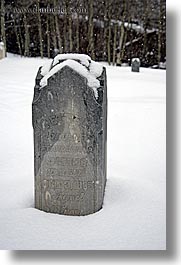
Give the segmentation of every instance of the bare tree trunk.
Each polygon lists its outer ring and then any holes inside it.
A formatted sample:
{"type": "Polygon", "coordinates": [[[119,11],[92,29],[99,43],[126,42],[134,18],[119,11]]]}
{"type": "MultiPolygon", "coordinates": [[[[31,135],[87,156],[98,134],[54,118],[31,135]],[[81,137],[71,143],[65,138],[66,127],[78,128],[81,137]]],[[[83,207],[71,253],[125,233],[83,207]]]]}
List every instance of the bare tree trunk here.
{"type": "Polygon", "coordinates": [[[108,33],[107,48],[108,52],[107,50],[108,56],[108,63],[110,66],[111,62],[111,49],[110,45],[111,37],[111,24],[109,20],[108,33]]]}
{"type": "Polygon", "coordinates": [[[148,12],[148,0],[145,0],[144,3],[144,33],[143,48],[143,55],[144,61],[146,61],[147,45],[147,28],[148,12]]]}
{"type": "Polygon", "coordinates": [[[5,54],[5,56],[7,56],[6,49],[6,40],[5,25],[5,11],[4,0],[1,0],[1,34],[2,40],[4,44],[5,54]]]}
{"type": "Polygon", "coordinates": [[[127,0],[125,4],[125,9],[127,10],[128,22],[128,28],[125,28],[125,31],[123,43],[121,54],[121,59],[120,57],[121,64],[124,58],[126,44],[128,32],[128,29],[130,25],[131,21],[130,5],[130,0],[127,0]]]}
{"type": "Polygon", "coordinates": [[[130,43],[130,47],[129,52],[130,50],[129,54],[129,58],[131,63],[132,56],[133,42],[133,37],[132,24],[131,15],[130,17],[130,21],[131,25],[130,29],[131,35],[130,43]]]}
{"type": "Polygon", "coordinates": [[[105,1],[104,12],[104,25],[103,40],[103,49],[104,59],[106,59],[107,49],[107,34],[108,28],[107,23],[108,25],[107,20],[107,14],[108,2],[107,0],[105,1]]]}
{"type": "Polygon", "coordinates": [[[53,45],[54,52],[53,55],[55,55],[56,54],[58,49],[57,46],[56,32],[55,25],[54,16],[50,16],[50,22],[51,34],[53,45]]]}
{"type": "Polygon", "coordinates": [[[108,62],[109,66],[111,63],[111,5],[112,1],[109,1],[108,5],[107,9],[108,8],[107,14],[108,20],[108,31],[107,46],[108,62]]]}
{"type": "Polygon", "coordinates": [[[50,57],[50,37],[49,22],[49,16],[47,13],[47,26],[46,30],[47,38],[47,55],[49,59],[50,57]]]}
{"type": "Polygon", "coordinates": [[[113,48],[113,65],[115,65],[116,61],[116,52],[117,38],[117,20],[116,23],[114,25],[114,33],[113,48]]]}
{"type": "Polygon", "coordinates": [[[72,20],[71,13],[69,11],[69,4],[68,7],[68,28],[69,42],[69,50],[71,53],[73,48],[72,33],[72,20]]]}
{"type": "Polygon", "coordinates": [[[127,8],[128,12],[128,29],[126,30],[126,34],[124,44],[124,50],[122,56],[123,59],[124,55],[125,52],[127,39],[128,31],[129,29],[130,37],[129,36],[130,47],[128,49],[127,54],[128,54],[127,58],[129,63],[131,61],[132,53],[132,44],[133,40],[132,25],[132,9],[131,11],[132,1],[130,0],[128,0],[127,8]]]}
{"type": "Polygon", "coordinates": [[[79,45],[80,47],[79,40],[79,13],[77,13],[77,19],[76,23],[77,21],[76,26],[76,51],[79,52],[79,45]]]}
{"type": "Polygon", "coordinates": [[[93,0],[88,0],[89,7],[88,22],[88,51],[90,54],[93,60],[95,60],[94,42],[93,29],[94,25],[93,24],[93,0]]]}
{"type": "Polygon", "coordinates": [[[121,65],[122,61],[121,63],[122,57],[122,53],[123,43],[125,31],[124,24],[125,20],[126,4],[126,0],[124,0],[123,3],[123,12],[122,23],[120,27],[120,28],[119,32],[120,31],[119,46],[119,50],[117,54],[117,65],[121,65]]]}
{"type": "Polygon", "coordinates": [[[15,22],[15,19],[14,22],[14,29],[17,41],[19,52],[21,56],[23,55],[22,52],[21,44],[19,35],[17,30],[17,26],[15,22]]]}
{"type": "Polygon", "coordinates": [[[122,64],[122,61],[124,57],[125,50],[125,46],[127,38],[127,30],[125,30],[124,38],[122,47],[120,60],[122,64]]]}
{"type": "Polygon", "coordinates": [[[25,48],[24,52],[24,56],[29,56],[30,55],[29,52],[29,45],[30,41],[29,32],[29,28],[28,27],[26,14],[25,13],[23,18],[24,22],[25,34],[25,41],[24,48],[25,48]]]}
{"type": "MultiPolygon", "coordinates": [[[[22,56],[23,54],[24,44],[25,44],[24,40],[22,36],[21,26],[18,28],[17,27],[17,31],[19,34],[19,38],[22,49],[22,56]]],[[[19,21],[19,25],[21,25],[20,23],[19,21]]]]}
{"type": "Polygon", "coordinates": [[[119,50],[117,54],[117,65],[121,65],[121,58],[122,60],[121,55],[122,50],[124,35],[125,31],[124,26],[124,22],[123,20],[120,28],[120,32],[119,45],[119,50]]]}
{"type": "Polygon", "coordinates": [[[43,42],[42,33],[41,18],[39,10],[39,0],[37,0],[38,15],[38,26],[39,36],[40,50],[40,55],[42,59],[43,57],[43,42]]]}
{"type": "Polygon", "coordinates": [[[159,20],[158,35],[158,60],[157,58],[158,63],[158,67],[160,67],[161,55],[161,45],[162,47],[161,42],[162,26],[162,1],[160,0],[159,3],[159,20]]]}
{"type": "Polygon", "coordinates": [[[57,46],[56,33],[54,31],[53,36],[53,41],[54,53],[58,50],[57,46]]]}
{"type": "Polygon", "coordinates": [[[68,8],[68,4],[67,0],[64,0],[64,8],[66,13],[64,15],[64,24],[63,29],[64,43],[64,53],[66,53],[68,51],[67,46],[68,46],[67,43],[67,16],[68,8]]]}
{"type": "MultiPolygon", "coordinates": [[[[58,15],[56,13],[55,15],[55,21],[56,33],[58,41],[58,48],[60,53],[62,53],[62,42],[60,32],[58,19],[58,15]]],[[[54,8],[56,8],[57,4],[56,0],[54,0],[54,8]]]]}

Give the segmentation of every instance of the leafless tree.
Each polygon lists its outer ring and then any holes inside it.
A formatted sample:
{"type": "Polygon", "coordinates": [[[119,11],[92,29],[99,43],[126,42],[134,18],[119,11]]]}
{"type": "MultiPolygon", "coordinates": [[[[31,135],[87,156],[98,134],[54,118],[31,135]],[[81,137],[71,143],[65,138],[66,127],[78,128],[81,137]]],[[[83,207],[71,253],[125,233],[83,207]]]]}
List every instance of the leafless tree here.
{"type": "Polygon", "coordinates": [[[6,39],[5,24],[5,7],[4,3],[5,4],[4,0],[1,0],[1,37],[4,44],[5,52],[5,57],[6,55],[6,39]]]}
{"type": "Polygon", "coordinates": [[[94,39],[93,32],[94,28],[93,15],[94,9],[93,2],[95,1],[91,0],[88,0],[88,53],[89,51],[91,56],[94,60],[95,59],[94,44],[94,39]]]}
{"type": "Polygon", "coordinates": [[[42,30],[41,19],[40,10],[39,12],[40,7],[39,2],[41,1],[37,0],[37,6],[38,10],[37,14],[38,16],[38,27],[39,37],[40,51],[40,55],[42,59],[43,57],[43,41],[42,30]]]}

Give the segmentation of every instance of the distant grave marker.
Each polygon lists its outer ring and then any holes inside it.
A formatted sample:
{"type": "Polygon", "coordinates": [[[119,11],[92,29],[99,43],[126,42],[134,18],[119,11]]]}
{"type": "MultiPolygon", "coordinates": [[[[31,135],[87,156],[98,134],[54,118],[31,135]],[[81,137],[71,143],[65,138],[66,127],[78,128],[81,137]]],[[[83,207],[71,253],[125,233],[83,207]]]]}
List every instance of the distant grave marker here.
{"type": "Polygon", "coordinates": [[[5,57],[5,50],[4,43],[2,42],[0,42],[0,59],[6,58],[5,57]]]}
{"type": "Polygon", "coordinates": [[[131,62],[131,66],[132,72],[139,72],[140,70],[140,59],[138,58],[133,58],[131,62]]]}
{"type": "Polygon", "coordinates": [[[62,54],[55,57],[52,63],[39,69],[36,79],[36,83],[34,91],[34,97],[32,106],[33,112],[34,144],[35,191],[35,207],[43,211],[67,215],[85,215],[93,213],[101,209],[102,207],[106,182],[106,154],[107,132],[107,92],[106,69],[99,64],[91,60],[91,58],[85,55],[71,54],[62,54]]]}

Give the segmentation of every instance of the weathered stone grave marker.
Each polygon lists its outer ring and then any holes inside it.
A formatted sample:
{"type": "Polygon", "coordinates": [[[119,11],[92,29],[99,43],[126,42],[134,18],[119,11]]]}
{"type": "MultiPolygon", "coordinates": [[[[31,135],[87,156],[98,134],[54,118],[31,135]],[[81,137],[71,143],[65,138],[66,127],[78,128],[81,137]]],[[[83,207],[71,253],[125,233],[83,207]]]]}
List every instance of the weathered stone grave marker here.
{"type": "Polygon", "coordinates": [[[106,182],[106,153],[107,131],[107,94],[106,71],[101,65],[91,60],[90,56],[74,54],[62,54],[55,57],[52,63],[39,69],[36,79],[36,83],[34,91],[34,97],[32,106],[33,112],[34,144],[35,191],[35,208],[49,212],[67,215],[85,215],[93,213],[101,209],[102,207],[106,182]]]}
{"type": "Polygon", "coordinates": [[[2,42],[0,42],[0,59],[6,58],[5,57],[5,50],[4,43],[2,42]]]}
{"type": "Polygon", "coordinates": [[[131,66],[132,72],[139,72],[140,70],[140,59],[138,58],[133,58],[131,62],[131,66]]]}

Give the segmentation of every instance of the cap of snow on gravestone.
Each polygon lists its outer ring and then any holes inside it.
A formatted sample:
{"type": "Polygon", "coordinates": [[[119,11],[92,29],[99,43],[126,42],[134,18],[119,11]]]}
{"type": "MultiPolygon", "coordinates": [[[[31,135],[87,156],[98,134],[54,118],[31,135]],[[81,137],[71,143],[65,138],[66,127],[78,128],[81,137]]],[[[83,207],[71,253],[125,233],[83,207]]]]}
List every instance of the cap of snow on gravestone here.
{"type": "Polygon", "coordinates": [[[131,62],[131,66],[132,72],[139,72],[140,70],[140,59],[138,58],[133,58],[131,62]]]}
{"type": "Polygon", "coordinates": [[[32,107],[33,111],[34,145],[35,194],[35,207],[43,211],[67,215],[86,215],[94,213],[102,208],[106,181],[106,161],[107,115],[107,97],[106,70],[99,63],[92,61],[90,57],[86,55],[76,54],[60,54],[55,57],[53,61],[40,68],[37,75],[32,107]]]}

